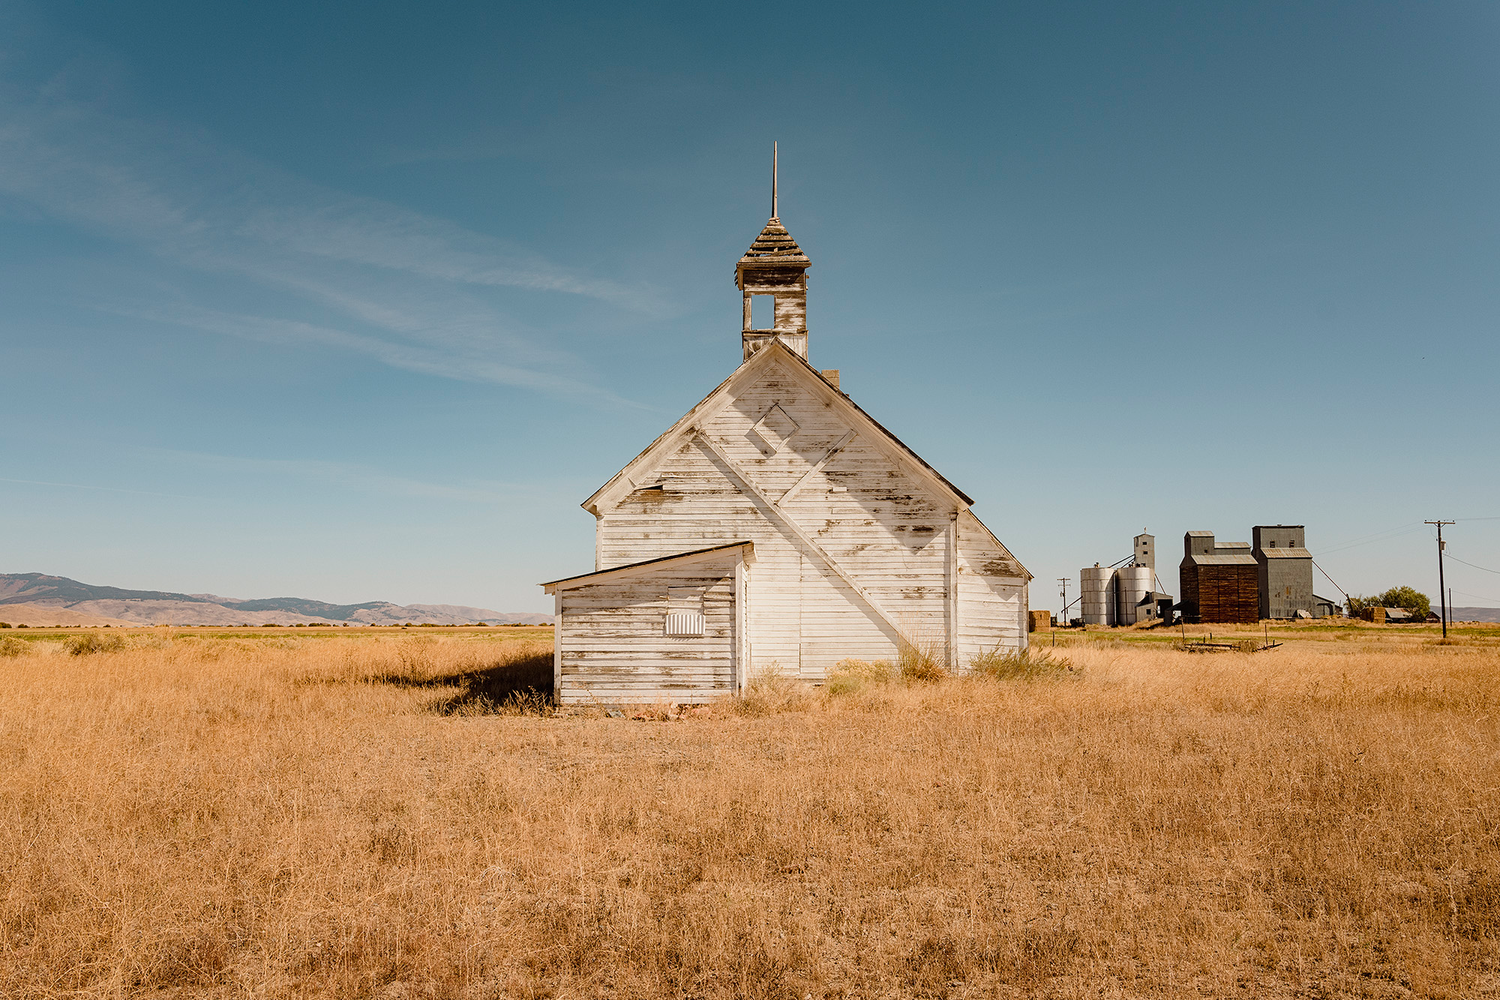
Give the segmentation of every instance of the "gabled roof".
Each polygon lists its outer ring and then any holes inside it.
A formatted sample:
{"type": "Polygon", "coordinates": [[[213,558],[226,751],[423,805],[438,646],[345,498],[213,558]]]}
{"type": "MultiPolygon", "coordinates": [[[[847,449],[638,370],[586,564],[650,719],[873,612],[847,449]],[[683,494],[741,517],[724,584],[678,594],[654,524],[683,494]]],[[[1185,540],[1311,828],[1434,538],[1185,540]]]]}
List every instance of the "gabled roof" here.
{"type": "Polygon", "coordinates": [[[659,458],[674,451],[676,443],[732,398],[734,388],[752,378],[762,368],[778,360],[809,377],[812,384],[821,388],[833,404],[845,408],[875,438],[907,461],[918,475],[957,506],[968,508],[974,501],[947,480],[893,434],[866,413],[845,394],[822,377],[821,373],[779,340],[772,340],[740,365],[732,374],[583,503],[584,508],[596,514],[598,501],[619,484],[633,481],[632,473],[639,475],[659,458]]]}
{"type": "Polygon", "coordinates": [[[747,265],[770,264],[810,265],[811,261],[801,249],[777,217],[772,217],[738,263],[741,268],[747,265]]]}

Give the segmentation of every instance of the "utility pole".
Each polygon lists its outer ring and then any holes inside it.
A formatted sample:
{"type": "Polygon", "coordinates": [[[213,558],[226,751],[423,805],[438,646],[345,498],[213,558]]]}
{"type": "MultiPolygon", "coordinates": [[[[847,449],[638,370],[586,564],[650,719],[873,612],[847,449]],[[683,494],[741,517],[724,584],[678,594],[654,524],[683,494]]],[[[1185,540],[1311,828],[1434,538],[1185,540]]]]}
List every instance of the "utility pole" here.
{"type": "Polygon", "coordinates": [[[1441,532],[1442,526],[1457,523],[1451,520],[1424,521],[1424,523],[1436,526],[1439,560],[1440,592],[1440,601],[1442,605],[1442,638],[1447,639],[1448,603],[1445,587],[1443,561],[1444,544],[1441,532]]]}
{"type": "Polygon", "coordinates": [[[1066,613],[1068,605],[1066,595],[1069,578],[1057,578],[1061,584],[1062,608],[1059,616],[1061,624],[1065,625],[1067,621],[1066,613]]]}

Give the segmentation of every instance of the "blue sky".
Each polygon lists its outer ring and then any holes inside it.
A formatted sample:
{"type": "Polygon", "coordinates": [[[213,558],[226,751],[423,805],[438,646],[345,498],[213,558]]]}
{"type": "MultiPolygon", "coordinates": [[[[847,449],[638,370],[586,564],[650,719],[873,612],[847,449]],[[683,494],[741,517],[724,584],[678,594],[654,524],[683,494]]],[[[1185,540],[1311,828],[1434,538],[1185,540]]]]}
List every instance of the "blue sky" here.
{"type": "Polygon", "coordinates": [[[977,500],[976,511],[1036,575],[1032,606],[1057,608],[1055,578],[1123,557],[1143,526],[1159,536],[1169,591],[1184,530],[1247,541],[1254,523],[1305,523],[1317,561],[1354,594],[1406,582],[1436,595],[1435,547],[1422,519],[1453,517],[1448,578],[1458,604],[1500,605],[1500,561],[1500,347],[1500,8],[1491,3],[649,6],[0,3],[0,571],[53,573],[111,585],[254,597],[278,595],[548,609],[536,582],[591,568],[593,519],[577,505],[734,368],[741,349],[733,264],[767,219],[770,141],[781,142],[781,218],[811,257],[810,360],[842,371],[845,391],[977,500]]]}

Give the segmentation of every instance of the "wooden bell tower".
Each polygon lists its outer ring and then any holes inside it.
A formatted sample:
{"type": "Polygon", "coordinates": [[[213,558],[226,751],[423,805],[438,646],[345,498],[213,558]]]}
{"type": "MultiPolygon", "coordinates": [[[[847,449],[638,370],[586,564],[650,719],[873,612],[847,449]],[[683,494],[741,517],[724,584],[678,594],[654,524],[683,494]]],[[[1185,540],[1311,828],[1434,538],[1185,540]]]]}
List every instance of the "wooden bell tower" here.
{"type": "Polygon", "coordinates": [[[736,267],[736,284],[743,294],[743,358],[747,359],[771,340],[778,339],[806,360],[808,335],[806,317],[807,269],[812,263],[779,220],[777,191],[778,155],[773,142],[773,164],[771,218],[736,267]],[[770,324],[755,322],[763,315],[754,300],[762,295],[773,300],[764,313],[770,324]]]}

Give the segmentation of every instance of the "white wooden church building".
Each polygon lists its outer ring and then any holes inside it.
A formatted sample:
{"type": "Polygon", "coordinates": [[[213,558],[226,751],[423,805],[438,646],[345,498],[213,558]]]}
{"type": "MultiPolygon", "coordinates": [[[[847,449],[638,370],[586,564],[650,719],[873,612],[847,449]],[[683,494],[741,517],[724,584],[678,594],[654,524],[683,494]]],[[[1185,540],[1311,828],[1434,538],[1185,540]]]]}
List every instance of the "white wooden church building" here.
{"type": "Polygon", "coordinates": [[[809,259],[778,220],[773,186],[772,217],[737,265],[736,282],[744,297],[743,363],[715,389],[583,504],[596,518],[596,571],[543,584],[556,600],[555,695],[561,704],[690,703],[737,691],[754,675],[774,672],[820,682],[844,658],[896,660],[903,642],[945,656],[951,669],[962,671],[977,654],[1025,648],[1029,573],[969,509],[973,501],[860,408],[839,387],[838,372],[815,370],[807,361],[806,293],[809,259]],[[752,329],[752,296],[774,296],[772,329],[752,329]]]}

